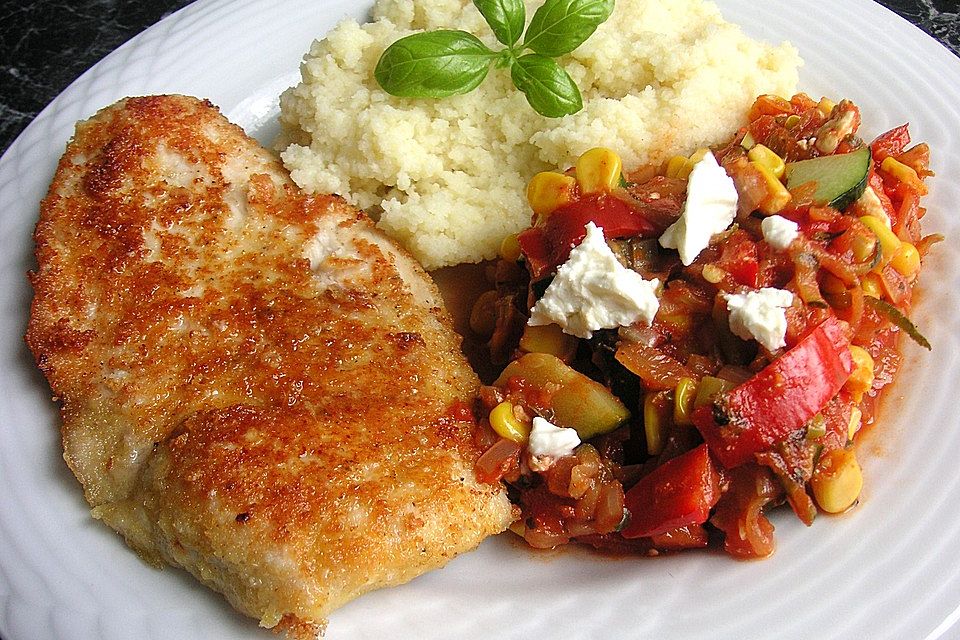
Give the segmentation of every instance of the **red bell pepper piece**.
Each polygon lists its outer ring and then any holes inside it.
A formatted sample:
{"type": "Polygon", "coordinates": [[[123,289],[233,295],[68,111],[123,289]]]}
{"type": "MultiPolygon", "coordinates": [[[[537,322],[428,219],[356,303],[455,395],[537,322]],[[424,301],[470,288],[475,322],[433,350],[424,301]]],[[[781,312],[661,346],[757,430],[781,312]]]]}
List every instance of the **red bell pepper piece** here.
{"type": "Polygon", "coordinates": [[[640,235],[650,235],[656,232],[654,225],[626,202],[609,194],[604,193],[585,197],[560,207],[548,216],[544,225],[530,228],[519,234],[518,240],[534,280],[545,275],[567,260],[572,249],[582,241],[586,234],[585,225],[591,221],[603,229],[604,237],[608,239],[640,235]]]}
{"type": "Polygon", "coordinates": [[[752,459],[755,453],[769,449],[802,426],[822,409],[840,390],[852,371],[853,365],[847,338],[841,321],[832,316],[811,331],[792,348],[744,383],[693,412],[692,419],[712,452],[725,467],[732,468],[752,459]]]}
{"type": "Polygon", "coordinates": [[[902,153],[910,141],[910,136],[908,130],[908,124],[903,124],[880,135],[870,144],[872,156],[875,162],[879,163],[889,156],[896,156],[902,153]]]}
{"type": "Polygon", "coordinates": [[[517,237],[520,248],[532,277],[535,280],[550,272],[555,266],[549,245],[548,246],[543,226],[533,226],[519,233],[517,237]]]}
{"type": "Polygon", "coordinates": [[[706,444],[696,448],[666,462],[644,477],[625,494],[624,503],[631,513],[630,522],[620,534],[625,538],[632,538],[656,536],[684,527],[702,524],[708,519],[711,510],[720,497],[720,476],[710,456],[706,444]]]}
{"type": "Polygon", "coordinates": [[[877,196],[885,212],[890,219],[894,221],[896,214],[883,179],[875,169],[871,168],[870,174],[868,178],[868,184],[877,196]]]}

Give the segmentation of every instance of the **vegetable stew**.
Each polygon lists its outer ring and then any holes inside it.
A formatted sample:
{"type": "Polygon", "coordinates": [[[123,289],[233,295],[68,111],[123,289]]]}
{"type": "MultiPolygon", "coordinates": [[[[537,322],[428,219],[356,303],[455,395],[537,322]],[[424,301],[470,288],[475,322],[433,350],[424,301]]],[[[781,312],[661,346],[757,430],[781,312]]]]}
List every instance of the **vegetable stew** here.
{"type": "Polygon", "coordinates": [[[856,105],[798,94],[789,99],[765,95],[755,100],[744,126],[727,143],[654,165],[623,170],[615,151],[591,149],[570,170],[541,173],[530,183],[531,227],[506,241],[492,274],[494,291],[481,297],[473,315],[490,319],[481,328],[490,360],[502,374],[482,389],[479,402],[487,451],[477,465],[483,479],[505,482],[523,517],[512,528],[535,548],[577,542],[612,551],[652,554],[718,544],[736,558],[765,557],[774,551],[773,527],[765,514],[785,504],[808,526],[819,513],[842,513],[857,504],[863,482],[855,444],[862,427],[875,422],[878,400],[901,365],[900,337],[904,334],[929,350],[930,345],[909,318],[913,290],[926,255],[941,237],[921,233],[930,151],[926,144],[911,145],[906,124],[867,142],[859,137],[860,113],[856,105]],[[528,326],[531,306],[551,295],[551,283],[576,258],[589,222],[602,229],[607,245],[622,266],[655,283],[659,306],[652,321],[612,327],[591,310],[595,328],[584,338],[565,333],[562,316],[553,325],[528,326]],[[529,451],[530,424],[536,416],[577,434],[572,447],[544,456],[529,451]],[[707,217],[722,229],[703,246],[693,246],[692,231],[707,217]],[[660,239],[667,230],[697,256],[688,265],[660,239]],[[737,199],[727,205],[710,191],[719,179],[735,185],[737,199]],[[711,176],[705,158],[723,171],[711,176]]]}

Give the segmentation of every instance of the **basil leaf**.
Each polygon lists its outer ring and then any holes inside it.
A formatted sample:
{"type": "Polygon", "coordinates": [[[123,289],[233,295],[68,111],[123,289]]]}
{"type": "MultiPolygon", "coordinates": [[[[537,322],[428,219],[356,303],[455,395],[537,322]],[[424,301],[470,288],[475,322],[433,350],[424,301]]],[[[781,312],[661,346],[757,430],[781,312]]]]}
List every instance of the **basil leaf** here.
{"type": "Polygon", "coordinates": [[[524,0],[473,0],[474,4],[491,28],[498,41],[511,48],[519,39],[524,29],[526,17],[524,0]]]}
{"type": "Polygon", "coordinates": [[[597,27],[611,15],[614,7],[614,0],[547,0],[535,13],[527,30],[524,43],[524,48],[529,48],[538,53],[554,57],[571,52],[593,34],[597,27]]]}
{"type": "Polygon", "coordinates": [[[376,80],[385,91],[393,96],[439,98],[466,93],[477,87],[484,79],[496,54],[487,47],[476,37],[464,31],[438,30],[410,35],[396,41],[385,50],[377,64],[374,73],[376,80]]]}
{"type": "Polygon", "coordinates": [[[578,88],[572,79],[562,67],[550,57],[534,53],[524,55],[517,58],[511,68],[511,76],[516,87],[524,93],[533,110],[547,117],[560,117],[580,111],[583,105],[581,95],[578,88]]]}

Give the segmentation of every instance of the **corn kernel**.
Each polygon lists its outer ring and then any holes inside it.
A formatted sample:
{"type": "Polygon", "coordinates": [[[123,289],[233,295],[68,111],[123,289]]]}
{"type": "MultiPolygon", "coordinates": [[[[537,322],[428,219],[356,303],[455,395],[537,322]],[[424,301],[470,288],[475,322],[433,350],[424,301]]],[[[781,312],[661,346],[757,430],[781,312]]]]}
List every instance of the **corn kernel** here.
{"type": "Polygon", "coordinates": [[[672,405],[667,403],[669,399],[668,392],[654,392],[645,394],[643,409],[644,425],[648,454],[657,455],[663,451],[664,444],[672,410],[672,405]]]}
{"type": "Polygon", "coordinates": [[[880,243],[881,247],[881,258],[874,270],[878,272],[889,262],[900,248],[901,242],[897,236],[892,231],[882,220],[874,216],[866,215],[868,216],[862,216],[858,219],[872,231],[880,243]]]}
{"type": "Polygon", "coordinates": [[[759,205],[759,210],[766,215],[772,215],[782,210],[790,201],[792,196],[785,186],[766,165],[753,161],[749,162],[762,176],[767,186],[767,193],[759,205]]]}
{"type": "Polygon", "coordinates": [[[877,241],[875,237],[872,237],[868,234],[856,234],[851,240],[851,247],[854,257],[857,261],[862,262],[872,257],[877,249],[877,241]]]}
{"type": "Polygon", "coordinates": [[[848,424],[848,439],[852,441],[862,425],[862,410],[858,407],[854,406],[851,411],[851,415],[848,424]]]}
{"type": "Polygon", "coordinates": [[[516,234],[509,234],[503,238],[499,250],[499,254],[502,259],[512,262],[516,262],[520,258],[521,250],[516,234]]]}
{"type": "Polygon", "coordinates": [[[754,161],[767,167],[779,181],[783,176],[785,171],[785,162],[781,157],[764,145],[760,144],[756,144],[749,150],[748,155],[749,160],[754,161]]]}
{"type": "Polygon", "coordinates": [[[912,187],[916,190],[919,195],[926,195],[928,190],[925,184],[919,177],[916,171],[911,167],[897,160],[893,156],[888,156],[882,161],[880,169],[912,187]]]}
{"type": "Polygon", "coordinates": [[[576,165],[576,178],[583,193],[589,193],[610,192],[619,185],[622,168],[622,161],[617,153],[609,149],[601,147],[597,147],[584,152],[578,159],[576,165]]]}
{"type": "Polygon", "coordinates": [[[518,345],[521,350],[528,353],[544,353],[553,355],[566,362],[570,362],[575,354],[578,344],[578,339],[574,336],[564,333],[559,325],[553,324],[534,326],[526,325],[518,345]]]}
{"type": "Polygon", "coordinates": [[[666,177],[675,178],[680,178],[685,179],[689,174],[692,168],[687,157],[677,155],[669,159],[666,165],[665,172],[666,177]]]}
{"type": "Polygon", "coordinates": [[[525,443],[529,436],[530,426],[516,417],[513,404],[505,401],[500,403],[490,412],[489,419],[491,426],[497,434],[506,439],[519,443],[525,443]]]}
{"type": "Polygon", "coordinates": [[[829,513],[840,513],[853,506],[859,497],[863,483],[862,471],[859,465],[854,451],[845,449],[834,449],[822,455],[810,482],[814,496],[820,508],[829,513]]]}
{"type": "Polygon", "coordinates": [[[697,384],[694,379],[687,377],[681,377],[678,382],[674,391],[674,397],[673,418],[675,424],[684,425],[692,425],[691,415],[693,411],[693,406],[697,390],[697,384]]]}
{"type": "Polygon", "coordinates": [[[702,147],[692,153],[689,157],[689,162],[691,167],[701,161],[710,151],[708,148],[702,147]]]}
{"type": "Polygon", "coordinates": [[[874,381],[874,361],[871,355],[866,350],[859,346],[855,345],[851,345],[850,350],[853,362],[853,371],[844,386],[850,391],[854,402],[858,403],[862,400],[863,394],[871,389],[874,381]]]}
{"type": "Polygon", "coordinates": [[[890,261],[890,265],[901,274],[909,278],[916,275],[919,271],[921,264],[921,259],[918,250],[912,243],[906,242],[902,242],[899,248],[890,261]]]}
{"type": "Polygon", "coordinates": [[[820,112],[825,116],[829,117],[833,110],[836,105],[836,103],[826,97],[822,97],[818,103],[817,107],[820,112]]]}
{"type": "Polygon", "coordinates": [[[864,295],[879,299],[883,297],[883,287],[879,275],[871,272],[861,277],[860,284],[864,295]]]}
{"type": "Polygon", "coordinates": [[[527,200],[536,215],[548,215],[558,208],[570,202],[574,199],[577,181],[574,177],[556,172],[540,172],[533,177],[527,187],[527,200]]]}
{"type": "Polygon", "coordinates": [[[702,270],[702,277],[708,282],[715,284],[720,283],[723,279],[727,272],[713,263],[707,263],[702,270]]]}

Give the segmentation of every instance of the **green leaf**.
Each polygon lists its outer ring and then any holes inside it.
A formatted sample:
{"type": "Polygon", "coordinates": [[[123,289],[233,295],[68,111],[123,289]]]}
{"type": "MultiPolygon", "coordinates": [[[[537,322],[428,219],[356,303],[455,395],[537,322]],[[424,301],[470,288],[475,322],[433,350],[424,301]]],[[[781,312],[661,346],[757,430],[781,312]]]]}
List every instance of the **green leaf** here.
{"type": "Polygon", "coordinates": [[[599,25],[609,18],[614,8],[615,0],[547,0],[535,13],[525,35],[524,46],[538,53],[554,57],[571,52],[591,36],[599,25]]]}
{"type": "Polygon", "coordinates": [[[466,93],[477,87],[483,80],[497,54],[484,45],[478,38],[464,31],[439,30],[414,34],[397,40],[384,51],[374,71],[375,79],[388,94],[403,97],[419,97],[440,98],[466,93]]]}
{"type": "Polygon", "coordinates": [[[560,117],[577,112],[582,109],[582,99],[578,87],[563,68],[551,58],[540,54],[535,53],[524,55],[516,59],[511,68],[511,76],[516,87],[524,93],[533,110],[547,117],[560,117]]]}
{"type": "Polygon", "coordinates": [[[509,47],[513,46],[519,39],[524,29],[526,17],[524,0],[473,0],[476,7],[488,23],[499,42],[509,47]]]}

